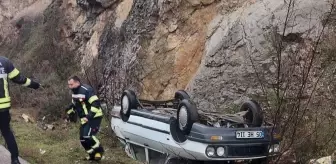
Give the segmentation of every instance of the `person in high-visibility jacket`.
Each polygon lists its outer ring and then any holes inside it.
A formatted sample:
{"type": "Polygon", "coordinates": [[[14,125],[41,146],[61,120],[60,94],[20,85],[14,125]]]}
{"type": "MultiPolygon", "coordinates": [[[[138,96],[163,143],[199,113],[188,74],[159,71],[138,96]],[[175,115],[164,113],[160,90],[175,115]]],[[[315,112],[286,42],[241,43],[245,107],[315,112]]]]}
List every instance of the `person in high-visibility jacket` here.
{"type": "Polygon", "coordinates": [[[14,67],[13,63],[7,58],[2,56],[0,56],[0,128],[2,135],[4,138],[9,151],[11,154],[11,163],[14,164],[20,164],[18,157],[19,155],[18,147],[14,136],[12,131],[10,127],[10,124],[11,116],[9,111],[11,107],[11,98],[10,96],[8,83],[10,79],[13,82],[29,88],[38,89],[40,86],[40,84],[30,79],[23,76],[18,69],[14,67]]]}
{"type": "Polygon", "coordinates": [[[86,84],[82,84],[80,80],[77,76],[71,76],[68,81],[68,87],[73,91],[72,98],[72,102],[66,110],[68,116],[76,114],[80,119],[81,124],[80,131],[80,141],[82,145],[86,151],[89,155],[84,159],[89,160],[101,160],[104,150],[100,142],[96,136],[99,131],[101,122],[102,121],[103,113],[100,103],[99,99],[95,93],[92,87],[86,84]]]}

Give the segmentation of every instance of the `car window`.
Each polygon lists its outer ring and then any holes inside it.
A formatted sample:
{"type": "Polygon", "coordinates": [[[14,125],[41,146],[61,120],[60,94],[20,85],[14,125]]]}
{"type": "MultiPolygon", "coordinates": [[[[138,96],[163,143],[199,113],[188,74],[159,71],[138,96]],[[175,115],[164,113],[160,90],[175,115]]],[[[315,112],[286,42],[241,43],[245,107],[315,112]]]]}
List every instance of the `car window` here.
{"type": "Polygon", "coordinates": [[[141,162],[146,162],[146,157],[145,148],[134,144],[129,144],[132,146],[136,159],[141,162]]]}
{"type": "Polygon", "coordinates": [[[149,160],[149,164],[159,164],[164,163],[166,156],[166,155],[156,151],[149,149],[148,148],[149,160]]]}

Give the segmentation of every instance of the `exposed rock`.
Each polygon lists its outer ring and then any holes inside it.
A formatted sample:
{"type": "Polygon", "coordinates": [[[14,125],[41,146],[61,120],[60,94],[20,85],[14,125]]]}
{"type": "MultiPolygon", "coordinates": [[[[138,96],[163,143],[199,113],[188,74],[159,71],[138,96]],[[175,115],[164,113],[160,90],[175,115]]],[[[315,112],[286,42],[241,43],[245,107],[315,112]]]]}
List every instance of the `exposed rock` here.
{"type": "MultiPolygon", "coordinates": [[[[38,0],[19,1],[21,0],[3,0],[1,1],[0,2],[0,27],[1,25],[0,32],[0,37],[1,39],[0,44],[7,42],[11,42],[17,38],[17,32],[16,23],[18,23],[18,27],[22,26],[22,22],[24,22],[24,19],[18,19],[18,15],[14,21],[14,19],[13,18],[21,13],[26,10],[24,9],[35,3],[38,0]]],[[[43,9],[41,10],[37,9],[34,13],[38,12],[43,11],[43,9]]],[[[44,7],[43,5],[42,8],[44,7]]]]}
{"type": "Polygon", "coordinates": [[[85,10],[95,9],[100,8],[107,8],[111,6],[113,4],[119,0],[76,0],[77,4],[82,8],[85,10]]]}
{"type": "Polygon", "coordinates": [[[119,0],[95,0],[98,2],[105,8],[107,8],[111,6],[112,4],[117,2],[119,0]]]}
{"type": "Polygon", "coordinates": [[[92,59],[96,58],[98,55],[98,51],[99,37],[98,32],[94,32],[90,39],[87,43],[85,47],[83,47],[84,49],[82,53],[86,55],[83,55],[82,63],[83,67],[85,65],[90,66],[92,62],[92,59]]]}
{"type": "Polygon", "coordinates": [[[130,11],[132,8],[133,4],[133,0],[123,0],[118,6],[116,9],[116,14],[115,27],[120,28],[122,24],[128,16],[130,11]]]}
{"type": "Polygon", "coordinates": [[[28,7],[15,14],[12,20],[14,22],[16,22],[22,19],[22,18],[26,19],[30,19],[31,20],[35,18],[37,16],[43,13],[44,10],[51,4],[52,0],[41,0],[37,1],[28,7]]]}
{"type": "Polygon", "coordinates": [[[202,57],[206,39],[207,29],[207,25],[212,18],[216,15],[217,9],[214,5],[209,7],[197,10],[192,9],[188,3],[183,1],[180,3],[163,4],[162,9],[170,8],[168,6],[176,6],[171,12],[162,13],[161,18],[167,18],[167,20],[160,23],[157,27],[153,38],[150,42],[149,52],[141,58],[141,63],[146,66],[142,71],[143,78],[141,96],[142,98],[155,99],[164,99],[169,98],[174,95],[174,92],[178,89],[184,89],[188,82],[191,80],[199,66],[202,57]],[[174,29],[171,25],[178,24],[178,28],[174,29]],[[171,14],[173,13],[177,13],[180,11],[184,11],[178,15],[171,14]],[[169,33],[174,30],[174,33],[169,33]]]}
{"type": "Polygon", "coordinates": [[[172,50],[180,45],[180,41],[178,37],[179,36],[173,35],[169,35],[167,38],[167,44],[168,42],[167,47],[167,51],[171,51],[172,50]]]}
{"type": "MultiPolygon", "coordinates": [[[[266,70],[275,71],[272,65],[272,58],[268,54],[271,44],[265,42],[268,33],[272,32],[272,26],[282,30],[287,9],[284,1],[263,0],[239,9],[232,13],[216,18],[210,27],[208,32],[209,38],[207,42],[202,62],[195,77],[191,82],[189,86],[189,90],[192,96],[202,109],[215,110],[224,109],[230,107],[233,102],[243,96],[258,94],[259,83],[254,72],[261,70],[266,70]],[[241,87],[248,88],[247,92],[240,93],[238,89],[236,89],[241,87]],[[254,65],[258,66],[255,71],[250,59],[251,57],[254,61],[254,65]],[[259,68],[259,66],[266,66],[267,68],[259,68]]],[[[285,36],[291,33],[301,33],[310,30],[315,31],[310,34],[317,34],[321,29],[321,24],[320,17],[327,11],[329,6],[326,1],[321,1],[307,0],[303,2],[302,1],[296,1],[295,22],[290,22],[293,27],[285,33],[285,36]],[[306,22],[311,22],[311,26],[307,26],[306,22]],[[314,15],[314,17],[307,16],[314,15]]],[[[313,39],[317,37],[316,36],[311,35],[305,37],[313,39]]],[[[273,76],[271,74],[267,74],[268,78],[273,76]]]]}
{"type": "Polygon", "coordinates": [[[77,5],[77,4],[76,0],[68,0],[66,3],[67,6],[76,7],[77,5]]]}
{"type": "MultiPolygon", "coordinates": [[[[223,10],[232,11],[239,7],[239,2],[233,0],[222,2],[218,5],[211,5],[218,2],[211,0],[188,0],[188,2],[176,0],[164,0],[149,2],[138,2],[131,0],[118,1],[114,0],[106,1],[96,1],[106,7],[119,2],[114,8],[96,14],[78,7],[76,0],[64,0],[60,7],[64,13],[67,23],[61,25],[60,31],[66,42],[81,58],[81,66],[90,67],[93,60],[99,56],[106,59],[106,68],[111,69],[121,58],[133,68],[137,62],[147,66],[139,71],[142,88],[141,95],[145,98],[165,98],[170,96],[178,89],[184,89],[190,83],[188,87],[198,103],[204,104],[200,107],[223,108],[222,103],[227,102],[239,103],[250,95],[260,92],[254,76],[255,72],[249,60],[250,55],[262,66],[265,73],[275,73],[276,69],[272,59],[265,57],[266,49],[270,46],[265,40],[264,34],[270,31],[269,26],[277,26],[280,30],[282,26],[281,21],[284,16],[286,7],[283,2],[263,1],[250,1],[236,11],[225,15],[218,14],[218,6],[223,10]],[[193,5],[209,5],[200,9],[191,8],[189,2],[193,5]]],[[[289,43],[298,43],[304,40],[303,32],[309,30],[305,24],[306,20],[305,16],[309,10],[299,10],[303,9],[310,9],[313,5],[310,1],[297,4],[298,14],[302,13],[292,31],[285,34],[284,40],[289,43]]],[[[23,6],[17,7],[23,11],[15,13],[2,10],[1,20],[24,18],[30,15],[35,16],[41,14],[51,1],[48,0],[30,1],[23,6]],[[36,6],[40,6],[39,10],[34,10],[36,6]]],[[[312,15],[322,15],[315,8],[312,15]]],[[[25,19],[20,19],[19,27],[25,24],[25,19]]],[[[311,19],[312,24],[320,25],[315,19],[311,19]]],[[[321,8],[322,1],[316,4],[316,8],[321,8]]],[[[2,30],[10,27],[3,26],[2,30]]],[[[128,66],[122,65],[123,70],[128,66]]]]}
{"type": "Polygon", "coordinates": [[[214,3],[215,0],[201,0],[201,3],[204,5],[208,5],[214,3]]]}
{"type": "Polygon", "coordinates": [[[178,26],[177,24],[177,20],[175,18],[172,22],[171,20],[168,30],[169,32],[173,32],[177,30],[178,26]]]}
{"type": "MultiPolygon", "coordinates": [[[[143,44],[152,37],[154,29],[156,28],[158,21],[158,6],[157,1],[134,1],[133,6],[128,15],[127,19],[124,20],[120,28],[114,28],[115,23],[113,19],[108,22],[102,35],[100,38],[99,49],[99,54],[101,58],[106,60],[105,67],[107,74],[113,74],[112,79],[123,77],[117,83],[118,85],[123,86],[126,84],[129,84],[129,86],[134,86],[136,81],[135,79],[137,77],[130,75],[128,76],[127,72],[136,68],[138,61],[135,59],[139,56],[146,54],[146,44],[143,44]]],[[[115,88],[105,88],[110,91],[115,91],[114,95],[120,94],[123,87],[115,88]]],[[[133,1],[127,1],[130,3],[133,1]]]]}
{"type": "Polygon", "coordinates": [[[196,6],[201,4],[201,0],[187,0],[192,6],[196,6]]]}

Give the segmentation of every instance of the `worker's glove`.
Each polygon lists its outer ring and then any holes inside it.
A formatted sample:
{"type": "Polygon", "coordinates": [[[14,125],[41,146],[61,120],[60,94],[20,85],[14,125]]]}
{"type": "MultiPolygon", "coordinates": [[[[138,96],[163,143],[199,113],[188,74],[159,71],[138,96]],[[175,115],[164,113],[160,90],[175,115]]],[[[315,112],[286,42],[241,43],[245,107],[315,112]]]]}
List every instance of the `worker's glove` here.
{"type": "Polygon", "coordinates": [[[82,117],[84,118],[81,118],[81,123],[82,125],[88,122],[88,119],[86,117],[82,117]]]}
{"type": "Polygon", "coordinates": [[[31,83],[29,87],[34,89],[38,89],[40,86],[40,84],[34,81],[31,81],[31,83]]]}

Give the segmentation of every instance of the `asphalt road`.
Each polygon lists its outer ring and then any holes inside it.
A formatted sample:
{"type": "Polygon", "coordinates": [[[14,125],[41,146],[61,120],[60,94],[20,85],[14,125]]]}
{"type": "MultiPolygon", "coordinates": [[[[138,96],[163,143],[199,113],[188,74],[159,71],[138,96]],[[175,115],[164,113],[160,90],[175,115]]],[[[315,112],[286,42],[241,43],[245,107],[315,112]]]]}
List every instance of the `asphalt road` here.
{"type": "MultiPolygon", "coordinates": [[[[10,154],[9,152],[4,146],[0,145],[0,164],[11,164],[10,154]]],[[[21,164],[29,164],[28,162],[20,158],[19,161],[20,159],[21,164]]]]}

